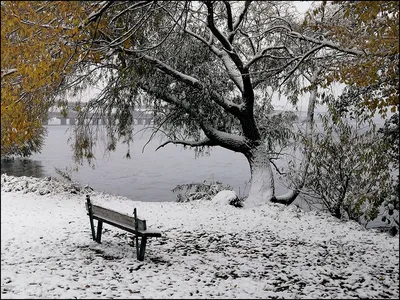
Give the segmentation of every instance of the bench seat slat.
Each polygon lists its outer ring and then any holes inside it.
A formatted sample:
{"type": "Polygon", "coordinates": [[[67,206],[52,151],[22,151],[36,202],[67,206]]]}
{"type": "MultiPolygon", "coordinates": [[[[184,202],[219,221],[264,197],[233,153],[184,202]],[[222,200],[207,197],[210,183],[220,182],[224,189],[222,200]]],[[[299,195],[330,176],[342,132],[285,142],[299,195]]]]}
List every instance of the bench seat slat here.
{"type": "Polygon", "coordinates": [[[104,222],[119,228],[127,231],[131,233],[136,234],[140,236],[155,237],[161,237],[161,232],[155,229],[139,230],[136,231],[134,225],[132,226],[127,225],[108,218],[100,215],[93,215],[93,218],[104,222]]]}
{"type": "MultiPolygon", "coordinates": [[[[125,225],[129,227],[131,226],[135,226],[134,222],[134,218],[128,215],[123,214],[119,212],[104,208],[96,205],[92,205],[92,210],[93,216],[99,215],[98,216],[106,218],[110,220],[114,220],[119,223],[125,225]]],[[[138,229],[142,230],[146,230],[146,221],[139,218],[137,218],[138,224],[138,229]]]]}

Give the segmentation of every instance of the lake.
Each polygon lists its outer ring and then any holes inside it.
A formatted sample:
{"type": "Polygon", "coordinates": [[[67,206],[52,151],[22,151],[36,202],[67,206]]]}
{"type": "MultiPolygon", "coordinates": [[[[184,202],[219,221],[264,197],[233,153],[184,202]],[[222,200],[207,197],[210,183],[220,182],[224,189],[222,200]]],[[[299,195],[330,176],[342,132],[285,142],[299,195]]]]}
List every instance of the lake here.
{"type": "MultiPolygon", "coordinates": [[[[239,196],[247,196],[249,188],[250,170],[247,160],[242,154],[233,152],[220,147],[211,148],[210,155],[206,155],[196,158],[193,150],[183,148],[183,146],[170,144],[156,151],[154,150],[161,144],[159,136],[150,141],[143,152],[142,148],[147,142],[151,133],[142,130],[144,125],[135,125],[135,141],[131,146],[131,159],[124,158],[126,151],[126,145],[119,143],[115,152],[104,155],[101,146],[97,147],[95,152],[96,160],[94,169],[86,164],[78,166],[78,170],[70,173],[72,180],[88,185],[99,191],[111,194],[125,196],[133,200],[162,202],[175,201],[177,197],[172,191],[177,185],[187,183],[200,183],[204,181],[219,181],[232,187],[239,196]]],[[[16,159],[12,161],[1,161],[1,173],[7,173],[8,175],[42,177],[51,176],[60,177],[54,168],[58,168],[63,171],[75,168],[72,157],[72,150],[67,141],[70,136],[71,129],[69,125],[46,125],[48,132],[44,146],[41,152],[33,155],[28,159],[16,159]]],[[[277,196],[287,191],[277,177],[275,179],[277,196]]],[[[378,117],[373,118],[378,127],[383,126],[383,120],[378,117]]],[[[276,163],[280,167],[285,162],[279,159],[276,163]]],[[[305,113],[299,117],[304,120],[305,113]]]]}
{"type": "MultiPolygon", "coordinates": [[[[124,158],[127,146],[119,144],[115,152],[103,156],[100,145],[95,153],[96,159],[94,169],[86,164],[78,166],[78,170],[69,172],[72,180],[109,194],[124,196],[133,200],[143,201],[164,202],[176,201],[176,195],[172,191],[177,185],[187,183],[200,183],[204,181],[219,181],[232,187],[239,196],[247,196],[249,188],[250,170],[247,160],[242,154],[233,152],[220,147],[213,147],[209,154],[196,158],[193,150],[170,144],[156,151],[155,150],[161,143],[159,137],[150,141],[143,152],[142,149],[149,139],[150,132],[136,135],[135,142],[131,146],[131,159],[124,158]]],[[[75,166],[73,162],[71,146],[67,141],[70,135],[71,126],[55,125],[47,125],[48,134],[41,153],[34,154],[29,159],[1,160],[1,173],[17,176],[45,177],[47,176],[60,177],[55,168],[62,170],[72,170],[75,166]]],[[[287,190],[275,176],[276,195],[284,194],[287,190]]],[[[311,209],[300,195],[294,203],[306,210],[311,209]]],[[[385,121],[376,116],[374,120],[378,127],[382,126],[385,121]]],[[[381,220],[369,222],[368,227],[381,226],[381,220]]],[[[281,167],[285,162],[280,160],[275,163],[281,167]]],[[[136,125],[135,132],[139,131],[144,127],[136,125]]]]}
{"type": "MultiPolygon", "coordinates": [[[[188,183],[196,183],[206,181],[218,181],[231,186],[239,195],[247,195],[249,186],[245,183],[250,179],[250,170],[247,160],[242,154],[233,152],[220,147],[211,148],[210,154],[196,158],[193,150],[185,149],[181,146],[169,144],[156,152],[155,150],[160,144],[160,138],[155,138],[147,145],[143,153],[142,149],[148,140],[150,132],[137,134],[135,141],[131,146],[131,159],[124,158],[126,151],[126,145],[119,144],[116,151],[104,156],[100,146],[96,150],[96,165],[94,169],[86,164],[78,166],[78,171],[70,172],[72,180],[88,185],[99,191],[117,195],[125,196],[134,200],[145,201],[176,201],[176,196],[171,190],[179,184],[188,183]]],[[[48,133],[42,152],[33,155],[28,159],[16,159],[12,161],[1,161],[1,172],[9,175],[41,177],[51,176],[60,177],[54,168],[66,171],[74,168],[71,146],[67,142],[70,132],[70,126],[54,125],[46,126],[48,133]]],[[[139,131],[143,126],[136,125],[135,131],[139,131]]]]}

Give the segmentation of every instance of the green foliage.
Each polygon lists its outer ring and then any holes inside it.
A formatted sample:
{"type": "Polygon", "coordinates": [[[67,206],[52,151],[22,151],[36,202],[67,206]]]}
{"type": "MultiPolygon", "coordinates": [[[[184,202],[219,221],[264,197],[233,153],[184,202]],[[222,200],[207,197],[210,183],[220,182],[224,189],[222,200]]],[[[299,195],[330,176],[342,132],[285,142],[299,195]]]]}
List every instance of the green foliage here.
{"type": "Polygon", "coordinates": [[[262,105],[256,105],[255,112],[255,117],[260,131],[261,139],[266,142],[268,151],[273,155],[274,155],[290,145],[295,137],[294,126],[293,128],[294,123],[298,120],[298,116],[294,112],[290,111],[286,111],[276,112],[273,108],[268,101],[264,101],[262,105]]]}
{"type": "Polygon", "coordinates": [[[381,214],[382,220],[386,225],[386,227],[391,235],[396,235],[399,230],[399,221],[400,199],[400,183],[399,166],[400,158],[399,145],[400,141],[399,134],[400,136],[399,125],[399,114],[397,113],[392,115],[390,119],[386,120],[384,126],[378,130],[387,146],[387,156],[391,159],[392,179],[392,188],[390,197],[387,198],[384,203],[384,210],[381,214]]]}
{"type": "Polygon", "coordinates": [[[375,127],[371,120],[350,119],[339,115],[331,110],[321,118],[323,123],[323,133],[316,133],[313,138],[313,153],[311,157],[306,186],[309,195],[308,200],[318,204],[338,218],[350,219],[359,222],[374,220],[378,215],[379,210],[384,201],[389,198],[392,191],[392,179],[390,169],[390,160],[387,154],[387,145],[376,131],[375,127]]]}
{"type": "Polygon", "coordinates": [[[388,147],[388,155],[390,155],[393,163],[395,167],[399,168],[400,154],[400,132],[399,113],[394,113],[390,118],[386,120],[383,127],[378,130],[379,133],[383,135],[383,140],[387,143],[388,147]]]}

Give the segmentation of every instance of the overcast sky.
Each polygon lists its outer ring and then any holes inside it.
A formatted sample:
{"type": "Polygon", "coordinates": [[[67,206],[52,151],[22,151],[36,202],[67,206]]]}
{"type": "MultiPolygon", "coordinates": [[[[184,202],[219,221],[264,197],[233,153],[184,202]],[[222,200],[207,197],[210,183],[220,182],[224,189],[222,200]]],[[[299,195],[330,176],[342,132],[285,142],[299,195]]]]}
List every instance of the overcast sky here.
{"type": "Polygon", "coordinates": [[[300,13],[304,13],[308,10],[310,6],[313,2],[314,1],[294,1],[293,0],[294,4],[299,12],[300,13]]]}

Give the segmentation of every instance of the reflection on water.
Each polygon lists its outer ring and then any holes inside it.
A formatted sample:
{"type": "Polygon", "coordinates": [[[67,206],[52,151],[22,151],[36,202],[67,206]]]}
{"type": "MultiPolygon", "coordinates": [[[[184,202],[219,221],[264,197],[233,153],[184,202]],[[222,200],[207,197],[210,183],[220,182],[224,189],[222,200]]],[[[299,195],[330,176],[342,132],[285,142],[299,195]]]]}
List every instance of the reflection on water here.
{"type": "Polygon", "coordinates": [[[1,174],[6,173],[7,175],[18,176],[25,176],[36,177],[40,178],[45,176],[43,166],[41,162],[36,160],[26,159],[21,158],[9,159],[5,159],[1,158],[1,174]]]}

